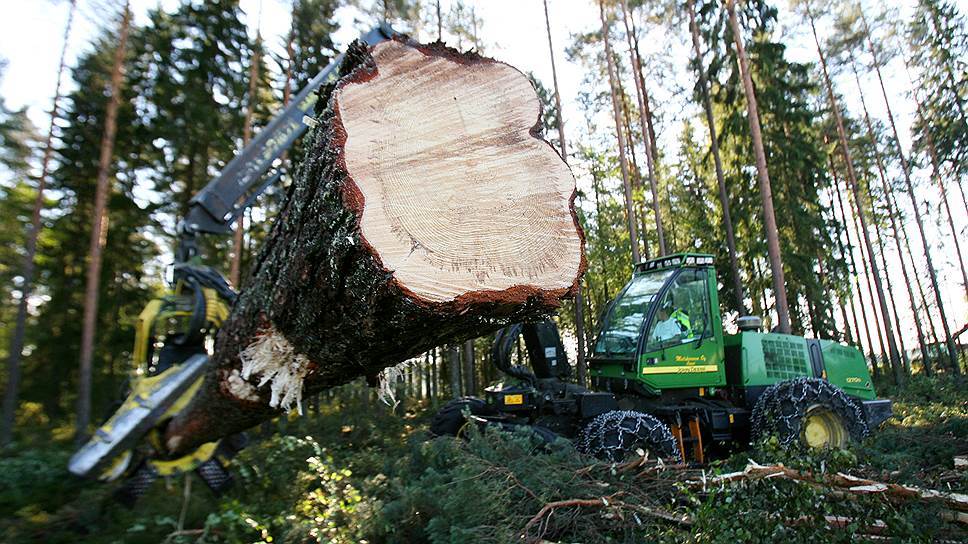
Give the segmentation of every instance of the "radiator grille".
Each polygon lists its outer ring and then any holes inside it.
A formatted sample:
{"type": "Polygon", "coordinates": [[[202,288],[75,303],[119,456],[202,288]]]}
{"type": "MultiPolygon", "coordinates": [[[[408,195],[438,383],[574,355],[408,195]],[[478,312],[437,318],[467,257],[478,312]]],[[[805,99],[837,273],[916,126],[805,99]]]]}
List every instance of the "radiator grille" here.
{"type": "Polygon", "coordinates": [[[803,343],[783,338],[763,338],[762,344],[767,377],[784,380],[811,374],[808,368],[808,357],[803,343]]]}

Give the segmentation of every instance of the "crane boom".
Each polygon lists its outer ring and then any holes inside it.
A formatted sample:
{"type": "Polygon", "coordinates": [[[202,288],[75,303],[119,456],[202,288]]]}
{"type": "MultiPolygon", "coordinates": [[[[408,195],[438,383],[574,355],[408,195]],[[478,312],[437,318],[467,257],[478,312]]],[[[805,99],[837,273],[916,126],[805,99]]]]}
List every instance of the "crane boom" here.
{"type": "MultiPolygon", "coordinates": [[[[243,213],[266,188],[279,180],[283,174],[275,164],[307,127],[304,118],[312,115],[318,97],[317,91],[333,77],[345,54],[341,53],[328,66],[312,79],[280,113],[237,155],[226,166],[223,171],[190,200],[188,214],[179,224],[180,246],[178,252],[178,261],[185,261],[196,254],[194,236],[198,233],[228,234],[232,229],[231,224],[243,213]]],[[[372,46],[399,34],[388,25],[382,23],[361,36],[361,40],[372,46]]]]}

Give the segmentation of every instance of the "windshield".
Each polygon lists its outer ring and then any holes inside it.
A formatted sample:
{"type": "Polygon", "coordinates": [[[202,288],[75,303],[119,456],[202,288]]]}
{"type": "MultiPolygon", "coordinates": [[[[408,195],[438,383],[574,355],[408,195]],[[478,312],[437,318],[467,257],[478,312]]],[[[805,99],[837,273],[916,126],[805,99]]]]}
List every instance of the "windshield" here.
{"type": "Polygon", "coordinates": [[[633,277],[623,292],[613,304],[594,349],[595,355],[618,356],[634,356],[641,328],[651,304],[659,290],[676,269],[667,269],[633,277]]]}

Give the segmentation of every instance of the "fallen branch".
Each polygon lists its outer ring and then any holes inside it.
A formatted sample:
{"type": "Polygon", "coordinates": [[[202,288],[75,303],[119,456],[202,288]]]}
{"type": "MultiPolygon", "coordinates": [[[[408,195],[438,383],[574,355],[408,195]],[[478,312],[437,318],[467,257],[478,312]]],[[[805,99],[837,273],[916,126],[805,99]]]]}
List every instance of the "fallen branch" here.
{"type": "MultiPolygon", "coordinates": [[[[703,480],[692,480],[685,482],[691,487],[705,490],[710,486],[719,486],[740,481],[779,478],[798,481],[841,489],[843,491],[859,495],[883,495],[893,499],[915,500],[938,503],[954,511],[968,512],[968,495],[924,489],[917,487],[891,483],[883,483],[857,477],[842,473],[818,475],[810,472],[803,472],[780,465],[760,465],[751,461],[743,471],[730,473],[703,480]]],[[[955,517],[960,520],[960,516],[955,517]]]]}

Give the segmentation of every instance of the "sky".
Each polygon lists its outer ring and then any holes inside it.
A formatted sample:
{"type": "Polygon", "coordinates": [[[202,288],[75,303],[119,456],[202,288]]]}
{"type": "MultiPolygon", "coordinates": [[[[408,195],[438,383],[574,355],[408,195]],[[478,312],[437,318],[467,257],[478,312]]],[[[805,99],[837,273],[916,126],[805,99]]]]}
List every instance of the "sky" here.
{"type": "MultiPolygon", "coordinates": [[[[45,132],[51,100],[54,92],[57,67],[69,5],[67,0],[0,0],[0,57],[8,62],[0,87],[0,95],[11,108],[27,107],[31,120],[45,132]]],[[[535,75],[550,89],[552,78],[542,0],[468,0],[482,22],[479,32],[486,54],[535,75]]],[[[692,74],[687,70],[692,47],[684,20],[675,32],[640,24],[649,38],[641,41],[647,55],[662,55],[667,59],[663,64],[651,63],[646,67],[646,82],[662,81],[652,89],[653,103],[661,119],[658,144],[671,155],[675,149],[678,129],[684,117],[699,113],[696,104],[685,103],[683,89],[692,88],[692,74]]],[[[570,141],[584,137],[584,120],[576,98],[585,74],[581,65],[567,61],[564,50],[577,34],[601,29],[597,3],[586,0],[549,0],[552,36],[567,135],[570,141]]],[[[931,244],[935,247],[952,328],[960,329],[968,317],[968,301],[958,283],[960,277],[954,255],[950,232],[937,214],[930,215],[927,228],[931,244]]],[[[122,0],[78,0],[78,12],[69,41],[67,64],[72,66],[104,25],[112,25],[122,0]]],[[[241,0],[251,35],[261,32],[268,46],[279,52],[290,24],[288,0],[241,0]]],[[[902,64],[897,60],[885,68],[886,83],[905,152],[911,147],[909,128],[914,118],[914,105],[909,93],[912,87],[902,64]]],[[[782,11],[776,33],[788,47],[788,59],[816,63],[816,51],[809,31],[787,7],[786,0],[775,1],[782,11]]],[[[337,15],[342,23],[336,42],[344,46],[368,26],[363,15],[352,8],[341,8],[337,15]]],[[[886,121],[886,111],[873,75],[862,79],[872,117],[886,121]]],[[[834,81],[850,112],[860,112],[859,95],[852,77],[837,75],[834,81]]],[[[171,9],[178,0],[131,0],[136,23],[146,22],[146,11],[160,4],[171,9]]],[[[902,284],[896,255],[888,251],[887,289],[902,284]]],[[[915,345],[913,322],[909,311],[899,307],[907,347],[915,345]]],[[[936,209],[940,194],[925,183],[918,195],[936,209]]],[[[913,8],[913,0],[896,3],[901,18],[907,20],[913,8]]],[[[949,194],[954,210],[964,210],[956,188],[949,194]]],[[[864,0],[868,14],[884,9],[880,2],[864,0]]],[[[968,217],[956,212],[956,226],[962,233],[968,224],[968,217]]],[[[608,116],[595,120],[597,126],[611,130],[612,120],[608,116]]],[[[579,187],[589,185],[583,173],[576,169],[579,187]]],[[[829,22],[820,23],[821,39],[829,30],[829,22]]],[[[619,54],[626,53],[622,40],[613,44],[619,54]]],[[[968,14],[968,1],[961,0],[960,11],[968,14]]],[[[64,77],[64,91],[71,91],[70,77],[64,77]]],[[[442,10],[446,13],[452,2],[442,0],[442,10]]],[[[421,33],[417,38],[427,40],[437,37],[421,33]]],[[[449,45],[456,45],[451,37],[444,36],[449,45]]],[[[908,306],[903,295],[897,304],[908,306]]],[[[597,138],[608,139],[608,134],[595,134],[597,138]]],[[[911,224],[909,234],[917,236],[911,224]]]]}

